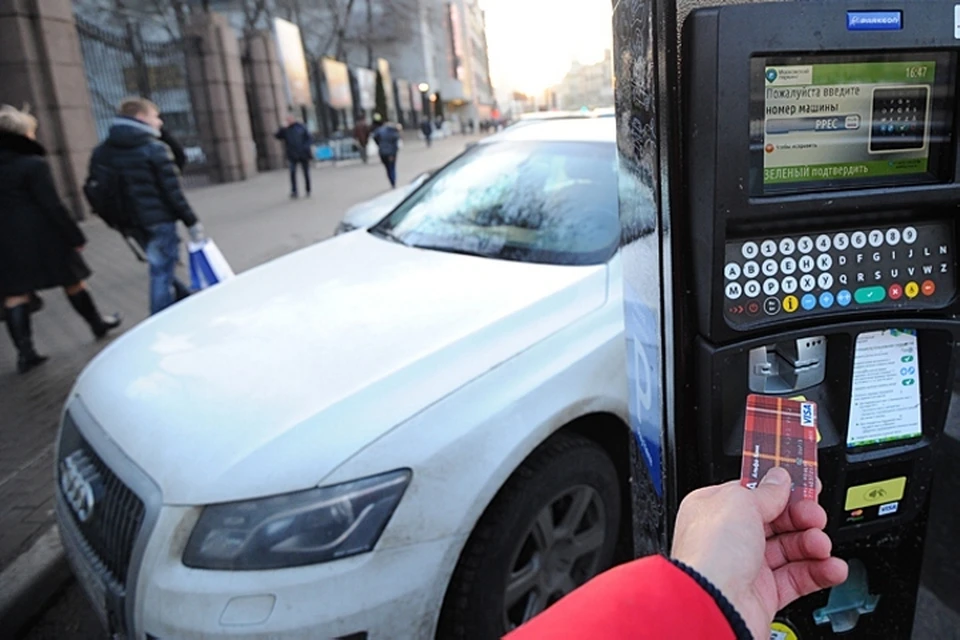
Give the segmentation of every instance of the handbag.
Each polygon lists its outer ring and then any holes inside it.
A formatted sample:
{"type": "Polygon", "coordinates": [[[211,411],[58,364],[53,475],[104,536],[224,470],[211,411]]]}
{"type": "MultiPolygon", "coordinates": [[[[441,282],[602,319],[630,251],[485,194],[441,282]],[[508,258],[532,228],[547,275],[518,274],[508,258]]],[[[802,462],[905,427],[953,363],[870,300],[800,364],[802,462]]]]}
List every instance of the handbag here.
{"type": "Polygon", "coordinates": [[[235,274],[214,241],[210,238],[200,243],[189,242],[188,246],[191,283],[194,290],[205,289],[234,277],[235,274]]]}

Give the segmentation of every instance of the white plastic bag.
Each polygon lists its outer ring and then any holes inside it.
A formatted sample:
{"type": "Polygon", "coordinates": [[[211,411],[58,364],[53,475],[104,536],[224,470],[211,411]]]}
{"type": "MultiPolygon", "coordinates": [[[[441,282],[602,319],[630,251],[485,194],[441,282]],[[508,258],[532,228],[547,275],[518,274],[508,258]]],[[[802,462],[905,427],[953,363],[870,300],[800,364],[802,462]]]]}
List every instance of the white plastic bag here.
{"type": "Polygon", "coordinates": [[[235,275],[222,253],[212,239],[207,239],[200,243],[188,243],[190,272],[192,286],[195,291],[207,288],[231,278],[235,275]]]}

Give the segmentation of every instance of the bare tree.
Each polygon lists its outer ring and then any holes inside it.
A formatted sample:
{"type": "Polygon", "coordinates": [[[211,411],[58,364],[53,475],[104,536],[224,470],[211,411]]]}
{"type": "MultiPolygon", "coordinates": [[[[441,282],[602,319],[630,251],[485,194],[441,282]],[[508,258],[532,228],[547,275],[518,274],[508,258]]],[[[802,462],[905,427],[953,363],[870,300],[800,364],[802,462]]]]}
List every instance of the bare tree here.
{"type": "Polygon", "coordinates": [[[356,0],[276,0],[278,13],[296,24],[300,28],[307,56],[314,61],[328,55],[346,63],[365,52],[365,63],[372,69],[377,57],[395,45],[409,41],[418,23],[419,0],[363,0],[364,7],[358,9],[356,0]]]}
{"type": "Polygon", "coordinates": [[[192,13],[209,12],[209,0],[202,0],[199,4],[190,0],[74,0],[75,11],[81,16],[99,25],[116,31],[127,30],[131,24],[143,26],[152,26],[164,31],[165,39],[174,40],[182,36],[188,18],[192,13]]]}
{"type": "Polygon", "coordinates": [[[345,61],[347,56],[348,32],[356,0],[277,0],[278,12],[300,28],[306,55],[310,59],[315,61],[325,56],[331,56],[345,61]]]}
{"type": "Polygon", "coordinates": [[[242,0],[241,5],[244,17],[244,32],[249,33],[269,26],[270,17],[270,8],[267,0],[242,0]]]}
{"type": "Polygon", "coordinates": [[[361,21],[357,16],[351,23],[347,31],[347,43],[353,47],[360,48],[366,51],[366,63],[369,68],[373,68],[377,57],[399,45],[403,45],[411,40],[419,24],[420,0],[366,0],[366,12],[361,21]]]}

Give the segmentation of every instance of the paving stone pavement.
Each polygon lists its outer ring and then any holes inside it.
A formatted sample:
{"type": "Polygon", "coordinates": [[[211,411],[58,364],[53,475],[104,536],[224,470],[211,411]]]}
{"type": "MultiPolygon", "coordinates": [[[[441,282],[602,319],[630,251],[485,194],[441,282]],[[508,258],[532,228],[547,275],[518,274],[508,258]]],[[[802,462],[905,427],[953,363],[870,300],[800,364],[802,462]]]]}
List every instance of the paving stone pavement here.
{"type": "MultiPolygon", "coordinates": [[[[7,336],[0,336],[0,571],[25,550],[53,523],[53,468],[54,440],[63,403],[82,368],[112,340],[95,341],[82,319],[72,310],[61,291],[42,292],[46,307],[32,318],[37,350],[51,357],[48,363],[24,376],[15,374],[15,352],[7,336]]],[[[318,167],[313,172],[313,198],[289,200],[289,174],[284,170],[261,174],[245,182],[205,187],[188,191],[188,197],[205,226],[237,273],[331,236],[345,209],[385,191],[388,184],[381,164],[372,160],[368,166],[356,161],[318,167]]],[[[124,324],[114,337],[145,319],[148,311],[146,266],[138,262],[121,237],[94,218],[81,224],[89,240],[83,255],[94,272],[88,285],[102,313],[118,311],[124,315],[124,324]]],[[[408,182],[423,171],[441,166],[479,136],[458,136],[436,141],[429,150],[419,141],[407,142],[398,162],[399,182],[408,182]]]]}

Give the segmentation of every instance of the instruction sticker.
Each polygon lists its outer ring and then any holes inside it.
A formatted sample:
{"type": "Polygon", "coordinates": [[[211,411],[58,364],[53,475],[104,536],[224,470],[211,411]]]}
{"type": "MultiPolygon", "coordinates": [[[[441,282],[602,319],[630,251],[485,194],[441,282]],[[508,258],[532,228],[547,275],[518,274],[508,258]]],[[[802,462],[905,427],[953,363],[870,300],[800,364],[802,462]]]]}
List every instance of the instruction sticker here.
{"type": "Polygon", "coordinates": [[[861,333],[857,338],[855,349],[853,379],[847,438],[847,447],[855,447],[916,437],[922,433],[921,420],[918,353],[916,331],[889,329],[880,331],[861,333]]]}

